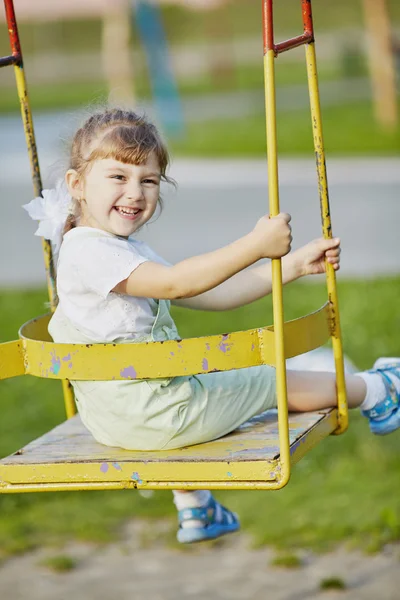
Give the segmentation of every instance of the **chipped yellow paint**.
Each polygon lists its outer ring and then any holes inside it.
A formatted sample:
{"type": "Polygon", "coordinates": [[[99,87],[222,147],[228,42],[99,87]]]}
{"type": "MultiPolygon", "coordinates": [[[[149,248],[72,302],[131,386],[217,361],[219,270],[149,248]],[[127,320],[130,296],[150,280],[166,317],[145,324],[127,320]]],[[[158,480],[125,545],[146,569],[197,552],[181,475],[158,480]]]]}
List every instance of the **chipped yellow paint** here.
{"type": "MultiPolygon", "coordinates": [[[[329,200],[325,155],[319,94],[317,69],[315,47],[314,43],[305,44],[306,59],[314,145],[316,159],[323,235],[327,239],[332,237],[332,233],[329,200]]],[[[338,399],[338,427],[335,433],[342,433],[348,428],[348,411],[341,335],[338,297],[335,272],[332,265],[326,261],[326,275],[328,295],[331,313],[331,334],[335,363],[338,399]]]]}
{"type": "MultiPolygon", "coordinates": [[[[272,327],[175,341],[122,344],[58,344],[48,341],[47,324],[49,319],[48,315],[33,320],[24,325],[20,331],[23,347],[27,374],[45,378],[80,380],[116,380],[170,377],[241,368],[265,364],[275,364],[275,348],[276,336],[272,327]]],[[[313,314],[285,323],[284,329],[287,358],[320,346],[329,339],[329,308],[327,304],[313,314]]]]}
{"type": "MultiPolygon", "coordinates": [[[[225,437],[203,444],[177,450],[152,452],[127,451],[98,444],[84,427],[78,416],[65,422],[15,454],[0,461],[0,492],[8,493],[18,491],[51,491],[75,489],[116,489],[120,488],[183,489],[221,488],[232,489],[278,489],[285,484],[279,462],[279,444],[276,411],[270,411],[253,419],[225,437]]],[[[290,415],[291,463],[295,463],[320,440],[330,434],[336,427],[336,409],[290,415]]]]}
{"type": "Polygon", "coordinates": [[[6,342],[0,344],[0,380],[9,378],[25,374],[25,370],[24,359],[22,349],[22,343],[19,339],[15,341],[6,342]]]}

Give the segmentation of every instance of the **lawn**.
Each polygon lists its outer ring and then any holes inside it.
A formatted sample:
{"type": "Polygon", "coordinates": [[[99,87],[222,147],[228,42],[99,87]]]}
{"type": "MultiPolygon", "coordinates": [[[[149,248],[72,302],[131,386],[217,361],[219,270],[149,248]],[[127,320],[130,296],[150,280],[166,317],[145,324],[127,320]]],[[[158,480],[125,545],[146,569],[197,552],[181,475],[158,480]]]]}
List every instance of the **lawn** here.
{"type": "MultiPolygon", "coordinates": [[[[329,156],[361,155],[397,155],[400,150],[400,128],[390,132],[383,131],[375,122],[371,104],[365,101],[347,105],[322,107],[322,116],[325,147],[329,156]]],[[[186,139],[172,141],[171,146],[174,154],[178,156],[202,156],[211,157],[240,156],[247,157],[266,156],[266,141],[265,118],[261,113],[245,119],[229,120],[217,120],[204,123],[189,123],[186,139]]],[[[278,151],[280,154],[297,155],[313,155],[313,145],[310,112],[307,108],[281,114],[277,114],[278,151]]]]}
{"type": "MultiPolygon", "coordinates": [[[[183,103],[187,99],[212,93],[257,90],[262,94],[263,80],[260,0],[245,3],[241,0],[232,0],[228,5],[214,11],[192,11],[180,6],[165,6],[162,10],[167,36],[172,48],[180,44],[211,43],[216,40],[247,39],[252,36],[260,38],[260,59],[258,64],[240,65],[232,58],[209,73],[179,78],[177,84],[183,103]]],[[[30,96],[34,117],[40,111],[106,104],[108,93],[106,82],[99,80],[75,81],[62,78],[58,81],[30,82],[29,63],[36,53],[57,52],[75,55],[77,62],[81,52],[100,52],[101,21],[71,21],[67,22],[21,24],[20,31],[23,50],[27,59],[27,74],[30,96]]],[[[387,132],[376,124],[371,99],[332,106],[322,103],[322,110],[326,147],[330,155],[392,155],[400,152],[400,128],[387,132]]],[[[171,139],[172,151],[178,156],[265,156],[265,123],[261,108],[257,105],[250,116],[188,124],[185,137],[177,140],[171,139]]],[[[350,33],[345,43],[341,43],[339,57],[334,53],[327,56],[322,53],[318,65],[320,82],[341,81],[346,85],[346,79],[368,77],[366,58],[352,42],[352,28],[361,29],[363,21],[362,2],[351,3],[343,1],[320,0],[314,3],[314,16],[317,40],[316,45],[318,55],[318,34],[348,28],[350,33]]],[[[279,150],[281,154],[308,155],[313,152],[309,111],[301,109],[281,114],[278,107],[279,150]]],[[[301,0],[295,0],[290,11],[283,2],[275,2],[275,11],[277,39],[287,35],[294,35],[301,32],[301,0]]],[[[276,87],[306,84],[305,64],[290,59],[289,52],[279,57],[276,70],[276,87]]],[[[135,97],[147,103],[151,97],[151,89],[145,61],[140,60],[136,66],[135,97]]],[[[20,109],[14,86],[3,86],[0,102],[0,113],[16,112],[20,109]]],[[[388,6],[394,29],[400,21],[400,3],[390,0],[388,6]]],[[[0,54],[9,53],[5,26],[0,38],[0,54]]],[[[133,46],[139,48],[139,35],[133,28],[133,46]]]]}
{"type": "MultiPolygon", "coordinates": [[[[263,90],[264,80],[262,55],[256,64],[244,65],[230,63],[224,68],[215,73],[210,72],[196,76],[178,78],[177,85],[182,101],[188,98],[218,93],[248,90],[263,90]]],[[[106,81],[91,81],[57,80],[40,84],[33,82],[29,83],[29,66],[27,72],[29,95],[32,108],[35,112],[67,108],[107,101],[108,95],[106,81]]],[[[285,54],[276,71],[276,86],[287,86],[299,84],[306,85],[307,81],[305,64],[287,61],[285,54]]],[[[346,66],[327,61],[323,61],[319,68],[319,82],[323,82],[337,80],[353,74],[345,72],[346,66]]],[[[0,99],[0,114],[20,111],[16,87],[11,85],[3,87],[0,99]]],[[[138,68],[139,73],[134,83],[135,97],[141,102],[148,102],[152,93],[147,70],[138,68]]],[[[367,73],[363,65],[359,65],[353,76],[358,77],[366,77],[367,73]]]]}
{"type": "MultiPolygon", "coordinates": [[[[365,420],[357,413],[351,415],[350,429],[344,436],[329,438],[310,453],[295,468],[292,480],[286,488],[278,492],[219,492],[217,496],[240,514],[244,530],[252,535],[255,544],[271,544],[284,549],[303,547],[326,549],[335,543],[343,541],[371,551],[380,549],[387,541],[400,540],[400,437],[397,433],[382,439],[370,435],[365,420]]],[[[147,499],[134,491],[0,495],[0,551],[3,557],[40,545],[61,544],[70,538],[98,542],[118,539],[123,521],[134,517],[171,519],[171,540],[175,518],[170,492],[158,492],[147,499]]],[[[377,356],[400,356],[398,299],[400,292],[400,277],[372,281],[340,282],[339,286],[345,351],[360,368],[368,368],[377,356]]],[[[4,456],[65,419],[59,383],[26,377],[1,382],[1,420],[0,455],[4,456]]],[[[271,322],[271,299],[265,299],[245,308],[225,313],[195,313],[195,317],[183,308],[174,313],[182,337],[249,328],[271,322]]],[[[24,292],[6,291],[0,292],[0,322],[1,342],[15,338],[19,325],[33,316],[43,313],[46,299],[44,290],[28,290],[24,292]]],[[[324,285],[295,283],[285,289],[286,319],[299,316],[320,306],[325,300],[324,285]]]]}

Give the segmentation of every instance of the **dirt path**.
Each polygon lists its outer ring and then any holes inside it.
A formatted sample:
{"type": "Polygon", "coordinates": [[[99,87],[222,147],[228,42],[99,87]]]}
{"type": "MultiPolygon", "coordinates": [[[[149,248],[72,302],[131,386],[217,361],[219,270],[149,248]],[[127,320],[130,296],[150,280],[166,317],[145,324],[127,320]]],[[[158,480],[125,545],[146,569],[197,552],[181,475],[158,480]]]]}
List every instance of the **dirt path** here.
{"type": "Polygon", "coordinates": [[[213,546],[204,545],[187,547],[177,551],[150,540],[155,534],[154,528],[150,534],[146,523],[133,522],[126,527],[122,542],[98,548],[85,544],[72,544],[62,549],[42,550],[9,560],[0,567],[0,598],[7,600],[103,600],[133,600],[137,599],[152,600],[267,600],[322,600],[339,598],[343,600],[398,600],[400,596],[400,545],[387,547],[383,553],[372,556],[341,550],[318,556],[307,552],[299,553],[302,564],[300,568],[291,569],[270,566],[275,553],[270,549],[252,550],[243,535],[232,536],[213,546]],[[66,573],[55,573],[42,564],[50,555],[70,556],[77,561],[76,567],[66,573]],[[341,591],[321,591],[321,582],[332,577],[340,578],[347,588],[341,591]]]}

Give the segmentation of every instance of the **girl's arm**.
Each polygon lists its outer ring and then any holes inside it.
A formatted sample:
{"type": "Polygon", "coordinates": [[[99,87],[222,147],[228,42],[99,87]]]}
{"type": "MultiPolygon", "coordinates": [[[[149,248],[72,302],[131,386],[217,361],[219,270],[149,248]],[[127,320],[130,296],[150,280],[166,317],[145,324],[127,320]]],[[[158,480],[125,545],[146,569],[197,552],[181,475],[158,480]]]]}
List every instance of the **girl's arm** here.
{"type": "Polygon", "coordinates": [[[144,262],[136,268],[128,278],[118,284],[112,291],[135,296],[174,300],[184,298],[190,298],[201,294],[216,287],[260,259],[268,257],[273,258],[281,257],[289,252],[291,240],[290,216],[283,213],[274,218],[262,217],[252,232],[229,245],[210,253],[187,259],[171,267],[152,262],[144,262]]]}
{"type": "MultiPolygon", "coordinates": [[[[271,264],[267,263],[238,273],[215,288],[194,298],[173,301],[173,304],[191,309],[216,311],[229,310],[248,304],[271,293],[272,289],[272,279],[271,264]]],[[[309,274],[319,274],[325,272],[325,258],[332,264],[335,270],[339,270],[340,256],[340,239],[326,240],[321,238],[310,243],[296,251],[282,258],[282,273],[283,285],[309,274]]]]}
{"type": "MultiPolygon", "coordinates": [[[[242,271],[236,274],[216,287],[202,294],[192,298],[173,300],[173,304],[182,307],[206,311],[221,311],[234,309],[251,303],[271,293],[272,289],[272,274],[271,263],[257,266],[247,270],[242,271]]],[[[292,261],[285,261],[285,258],[289,259],[289,256],[282,258],[282,271],[283,283],[285,284],[298,278],[299,276],[293,268],[292,261]]]]}

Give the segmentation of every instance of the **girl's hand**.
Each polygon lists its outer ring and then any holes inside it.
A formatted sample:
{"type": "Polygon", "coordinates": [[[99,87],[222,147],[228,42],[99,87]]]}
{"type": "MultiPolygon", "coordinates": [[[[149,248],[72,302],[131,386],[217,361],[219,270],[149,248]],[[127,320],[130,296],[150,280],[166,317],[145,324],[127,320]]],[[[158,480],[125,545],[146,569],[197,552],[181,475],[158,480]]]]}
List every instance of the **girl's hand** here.
{"type": "Polygon", "coordinates": [[[290,222],[291,216],[287,213],[280,213],[274,217],[266,215],[259,219],[252,233],[257,245],[259,252],[259,258],[269,258],[273,259],[282,257],[289,253],[291,246],[292,239],[290,222]]]}
{"type": "Polygon", "coordinates": [[[319,238],[309,243],[296,251],[291,255],[293,260],[299,277],[312,274],[323,274],[326,270],[325,258],[333,267],[337,271],[340,267],[340,238],[329,239],[319,238]]]}

